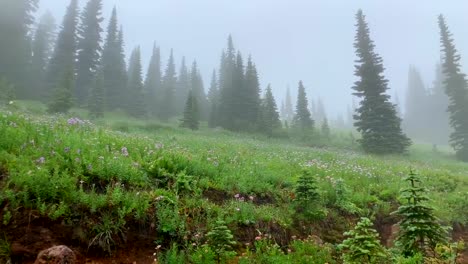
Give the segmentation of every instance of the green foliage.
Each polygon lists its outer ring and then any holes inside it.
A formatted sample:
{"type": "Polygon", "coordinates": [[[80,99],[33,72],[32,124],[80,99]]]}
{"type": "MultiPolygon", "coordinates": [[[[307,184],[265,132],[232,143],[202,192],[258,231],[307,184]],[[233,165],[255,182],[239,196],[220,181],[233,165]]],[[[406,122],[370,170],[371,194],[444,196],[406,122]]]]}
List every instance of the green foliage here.
{"type": "Polygon", "coordinates": [[[234,237],[224,221],[222,220],[217,220],[214,226],[211,231],[206,234],[208,244],[209,244],[216,254],[216,256],[218,263],[222,260],[225,260],[237,254],[233,250],[232,246],[233,246],[237,243],[234,241],[234,237]]]}
{"type": "Polygon", "coordinates": [[[49,103],[47,112],[51,113],[68,113],[68,112],[72,106],[72,89],[74,81],[73,73],[73,69],[69,68],[65,73],[63,77],[62,81],[56,88],[52,101],[49,103]]]}
{"type": "Polygon", "coordinates": [[[343,258],[346,263],[381,263],[386,257],[385,249],[382,247],[379,241],[379,237],[377,231],[373,227],[372,222],[367,217],[362,217],[353,230],[345,233],[348,238],[341,243],[338,247],[343,253],[343,258]]]}
{"type": "Polygon", "coordinates": [[[421,186],[421,181],[418,175],[411,171],[405,181],[409,182],[409,186],[401,191],[401,199],[406,200],[405,204],[401,205],[395,213],[403,219],[399,222],[400,230],[395,243],[401,250],[405,256],[413,256],[419,253],[425,256],[428,251],[433,251],[438,243],[443,243],[447,241],[447,231],[439,224],[437,219],[433,212],[435,210],[426,204],[429,199],[426,195],[427,190],[421,186]]]}
{"type": "Polygon", "coordinates": [[[303,215],[307,217],[316,216],[321,209],[320,201],[320,197],[317,189],[315,177],[307,170],[304,170],[298,180],[295,191],[295,200],[294,200],[296,212],[303,215]]]}
{"type": "Polygon", "coordinates": [[[445,78],[444,82],[445,92],[449,98],[449,104],[448,111],[450,115],[450,124],[453,129],[453,131],[450,137],[450,142],[453,148],[455,149],[457,158],[468,163],[468,122],[466,122],[466,117],[468,114],[468,106],[467,102],[468,98],[468,84],[466,79],[466,75],[461,72],[460,57],[455,47],[453,38],[445,22],[445,19],[441,14],[438,19],[440,33],[441,51],[443,55],[443,73],[445,74],[445,78]]]}
{"type": "Polygon", "coordinates": [[[4,238],[0,238],[0,261],[4,262],[5,263],[9,263],[11,255],[12,255],[11,246],[6,237],[5,235],[4,238]]]}
{"type": "Polygon", "coordinates": [[[93,83],[96,78],[96,74],[100,65],[100,58],[102,51],[101,43],[102,39],[101,35],[103,30],[102,29],[101,24],[103,20],[102,13],[102,0],[89,0],[80,15],[80,24],[78,28],[77,57],[77,62],[76,71],[77,71],[74,95],[79,105],[84,104],[89,101],[89,97],[93,88],[93,83]]]}
{"type": "Polygon", "coordinates": [[[181,127],[188,128],[192,130],[198,130],[199,126],[199,116],[200,116],[198,100],[193,94],[193,90],[190,90],[187,98],[186,103],[183,114],[183,118],[180,125],[181,127]]]}
{"type": "Polygon", "coordinates": [[[116,219],[109,214],[104,214],[100,220],[97,224],[93,226],[93,232],[95,235],[89,242],[88,248],[95,246],[99,247],[101,249],[106,252],[110,255],[112,254],[112,248],[117,244],[116,240],[118,237],[123,235],[124,231],[123,226],[125,223],[123,219],[120,219],[117,221],[114,220],[116,219]]]}
{"type": "Polygon", "coordinates": [[[383,75],[383,66],[382,59],[374,50],[375,45],[370,37],[369,28],[361,9],[356,15],[357,25],[357,31],[354,45],[358,59],[355,74],[359,79],[352,88],[354,91],[353,95],[361,98],[360,105],[354,116],[355,121],[354,125],[363,137],[359,140],[363,149],[368,153],[383,154],[404,153],[412,143],[403,133],[401,127],[401,120],[397,115],[395,107],[389,100],[389,96],[385,93],[389,89],[387,85],[388,82],[383,75]]]}
{"type": "Polygon", "coordinates": [[[313,126],[314,126],[314,122],[311,117],[311,114],[308,108],[308,101],[304,86],[302,82],[302,81],[299,82],[297,102],[296,107],[296,111],[293,122],[293,125],[298,129],[305,135],[312,132],[313,126]]]}

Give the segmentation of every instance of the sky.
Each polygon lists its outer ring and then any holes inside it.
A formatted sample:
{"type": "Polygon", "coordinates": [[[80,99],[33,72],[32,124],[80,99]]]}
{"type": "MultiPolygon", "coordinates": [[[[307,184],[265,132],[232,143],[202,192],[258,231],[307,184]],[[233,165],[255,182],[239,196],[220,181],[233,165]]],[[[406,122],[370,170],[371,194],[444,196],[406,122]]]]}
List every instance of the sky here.
{"type": "MultiPolygon", "coordinates": [[[[325,104],[329,118],[333,119],[340,113],[346,113],[347,106],[352,103],[351,88],[356,80],[354,73],[355,54],[353,46],[355,31],[355,14],[360,7],[366,16],[377,51],[383,60],[392,98],[396,95],[404,102],[409,65],[414,65],[419,69],[427,86],[431,86],[435,74],[435,65],[440,59],[440,49],[437,16],[443,13],[455,40],[455,44],[462,56],[462,65],[468,65],[468,33],[467,20],[468,1],[464,0],[313,0],[104,0],[105,29],[113,6],[117,6],[119,22],[124,26],[127,56],[136,45],[141,45],[143,63],[147,66],[154,41],[161,48],[163,69],[172,47],[179,67],[182,55],[190,62],[197,59],[207,90],[212,70],[219,67],[220,55],[226,44],[229,33],[233,36],[235,46],[246,58],[250,53],[258,68],[262,89],[271,84],[279,107],[289,85],[292,93],[295,98],[299,79],[304,82],[309,99],[321,97],[325,104]]],[[[40,0],[40,14],[49,9],[60,24],[69,0],[40,0]]],[[[82,6],[87,0],[80,0],[82,6]]]]}

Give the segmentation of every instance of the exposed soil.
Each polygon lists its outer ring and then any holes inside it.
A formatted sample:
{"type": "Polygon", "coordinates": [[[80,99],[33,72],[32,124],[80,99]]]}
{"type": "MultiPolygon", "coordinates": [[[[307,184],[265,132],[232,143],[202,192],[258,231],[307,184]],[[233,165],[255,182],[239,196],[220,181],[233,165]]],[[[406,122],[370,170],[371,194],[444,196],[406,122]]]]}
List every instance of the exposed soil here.
{"type": "MultiPolygon", "coordinates": [[[[203,196],[212,202],[218,205],[221,205],[230,200],[236,199],[234,196],[223,190],[216,189],[212,188],[209,188],[203,191],[203,196]]],[[[261,205],[274,204],[276,203],[276,199],[270,195],[266,194],[256,195],[251,196],[246,194],[239,193],[239,197],[246,201],[250,201],[256,205],[261,205]]]]}

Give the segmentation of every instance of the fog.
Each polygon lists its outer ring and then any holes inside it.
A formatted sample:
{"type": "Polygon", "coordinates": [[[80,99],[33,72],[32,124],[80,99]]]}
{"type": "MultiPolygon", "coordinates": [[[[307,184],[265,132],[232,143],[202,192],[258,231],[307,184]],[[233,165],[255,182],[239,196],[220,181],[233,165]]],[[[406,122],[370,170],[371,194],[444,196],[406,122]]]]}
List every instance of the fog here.
{"type": "MultiPolygon", "coordinates": [[[[377,50],[383,58],[392,97],[398,92],[400,101],[404,101],[408,70],[410,63],[418,67],[426,84],[430,85],[434,77],[434,69],[440,55],[437,15],[443,13],[446,17],[462,57],[462,65],[467,65],[468,43],[468,30],[465,19],[468,2],[461,0],[450,1],[426,0],[409,1],[405,0],[382,1],[368,0],[353,1],[267,0],[239,0],[235,1],[203,0],[139,0],[135,1],[119,0],[104,0],[104,17],[108,17],[113,6],[117,5],[120,22],[124,27],[127,55],[135,45],[141,45],[143,64],[147,65],[154,40],[161,48],[163,66],[172,47],[178,64],[182,56],[186,56],[188,61],[197,58],[206,84],[213,69],[219,66],[220,53],[225,46],[227,35],[232,34],[235,46],[245,55],[251,53],[258,67],[263,90],[270,82],[278,101],[284,97],[286,85],[290,85],[294,99],[298,80],[303,80],[310,98],[322,97],[329,113],[332,117],[340,112],[344,113],[351,100],[351,87],[355,79],[353,75],[355,55],[353,45],[355,30],[355,11],[361,7],[366,15],[377,50]]],[[[68,1],[56,0],[41,0],[39,14],[49,9],[60,23],[68,1]]]]}

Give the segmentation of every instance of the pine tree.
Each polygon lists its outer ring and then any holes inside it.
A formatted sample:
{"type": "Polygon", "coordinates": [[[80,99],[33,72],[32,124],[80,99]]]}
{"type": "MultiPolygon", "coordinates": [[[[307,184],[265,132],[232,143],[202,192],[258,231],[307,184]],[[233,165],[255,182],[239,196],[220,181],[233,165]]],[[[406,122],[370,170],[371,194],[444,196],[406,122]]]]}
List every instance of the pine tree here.
{"type": "Polygon", "coordinates": [[[55,38],[55,34],[56,26],[54,18],[50,12],[46,12],[40,19],[39,23],[36,29],[34,34],[34,38],[32,44],[32,75],[31,79],[34,79],[35,81],[34,89],[29,89],[29,99],[38,100],[43,100],[45,96],[44,85],[46,71],[48,62],[50,57],[53,50],[53,45],[55,38]]]}
{"type": "Polygon", "coordinates": [[[289,85],[287,88],[285,100],[285,121],[291,122],[292,121],[294,117],[294,113],[292,100],[291,98],[289,85]]]}
{"type": "Polygon", "coordinates": [[[397,92],[396,91],[394,97],[394,101],[396,112],[398,117],[401,118],[403,117],[403,113],[401,107],[401,103],[397,92]]]}
{"type": "Polygon", "coordinates": [[[450,124],[453,129],[453,131],[450,137],[450,143],[455,150],[458,159],[463,161],[468,162],[468,87],[466,77],[461,71],[460,56],[456,50],[452,36],[445,22],[444,16],[440,15],[439,18],[440,38],[443,57],[443,71],[445,75],[445,91],[450,100],[448,110],[450,117],[450,124]]]}
{"type": "Polygon", "coordinates": [[[204,87],[202,78],[198,69],[197,63],[195,60],[192,65],[192,68],[190,74],[190,87],[194,97],[197,101],[200,118],[205,120],[207,119],[208,107],[208,102],[204,91],[204,87]]]}
{"type": "Polygon", "coordinates": [[[322,99],[319,97],[317,100],[316,106],[316,110],[313,115],[314,120],[318,122],[322,123],[326,117],[326,113],[324,105],[322,99]]]}
{"type": "Polygon", "coordinates": [[[161,98],[162,99],[158,105],[159,107],[158,113],[161,120],[167,122],[171,117],[175,116],[176,112],[175,103],[175,91],[177,83],[176,71],[174,61],[173,51],[171,50],[170,58],[169,58],[163,79],[162,87],[163,91],[161,98]]]}
{"type": "Polygon", "coordinates": [[[372,223],[367,217],[362,217],[353,230],[344,233],[348,238],[341,243],[338,248],[343,251],[343,258],[346,263],[365,264],[383,263],[383,261],[387,256],[384,249],[379,240],[379,236],[372,223]]]}
{"type": "Polygon", "coordinates": [[[106,108],[110,110],[114,110],[122,107],[125,103],[124,98],[126,91],[127,80],[123,36],[123,30],[118,28],[117,11],[114,6],[107,30],[107,34],[103,49],[101,64],[103,77],[103,83],[106,101],[106,108]]]}
{"type": "Polygon", "coordinates": [[[142,69],[141,62],[140,47],[136,47],[133,51],[129,61],[128,80],[128,101],[129,103],[128,108],[128,112],[131,116],[140,118],[146,116],[145,95],[143,90],[142,69]]]}
{"type": "Polygon", "coordinates": [[[409,187],[401,191],[401,199],[406,200],[406,204],[401,205],[395,213],[402,218],[399,224],[400,229],[396,241],[395,245],[400,248],[405,256],[412,256],[418,253],[422,253],[423,255],[429,250],[433,250],[438,243],[443,243],[447,241],[447,235],[446,231],[438,222],[438,220],[433,213],[434,209],[425,203],[430,199],[424,194],[428,191],[421,186],[421,181],[418,175],[411,171],[407,178],[404,180],[409,183],[409,187]]]}
{"type": "Polygon", "coordinates": [[[177,80],[177,84],[175,92],[176,109],[178,115],[179,114],[183,113],[188,94],[191,88],[191,78],[186,62],[185,55],[182,59],[181,63],[177,80]]]}
{"type": "Polygon", "coordinates": [[[29,75],[31,67],[31,45],[30,28],[34,22],[34,13],[37,8],[37,0],[10,0],[8,1],[0,1],[0,78],[6,78],[8,82],[14,85],[15,91],[19,98],[28,98],[28,85],[38,82],[36,80],[30,80],[24,76],[29,75]]]}
{"type": "Polygon", "coordinates": [[[219,92],[217,79],[216,70],[213,70],[211,82],[210,87],[208,93],[208,99],[210,107],[210,112],[209,116],[208,125],[211,128],[215,128],[218,124],[218,112],[217,114],[219,99],[219,92]]]}
{"type": "Polygon", "coordinates": [[[98,70],[94,79],[92,88],[90,92],[88,106],[91,118],[100,118],[104,117],[105,101],[105,94],[103,80],[103,75],[102,70],[98,70]]]}
{"type": "Polygon", "coordinates": [[[89,0],[82,13],[81,14],[81,22],[78,29],[77,62],[77,74],[74,94],[78,104],[82,104],[86,102],[90,88],[93,84],[93,82],[96,78],[96,73],[100,63],[100,58],[102,50],[102,46],[101,45],[102,39],[101,35],[103,31],[101,24],[103,20],[102,13],[102,0],[89,0]]]}
{"type": "Polygon", "coordinates": [[[328,123],[328,119],[325,117],[322,122],[321,131],[323,136],[329,141],[330,141],[330,133],[331,135],[330,128],[328,123]]]}
{"type": "Polygon", "coordinates": [[[148,108],[148,112],[154,115],[157,113],[158,96],[161,96],[161,84],[162,86],[161,79],[161,67],[160,48],[155,45],[154,43],[153,50],[145,80],[144,87],[145,99],[146,97],[145,103],[148,108]]]}
{"type": "Polygon", "coordinates": [[[363,148],[366,152],[378,154],[397,153],[404,153],[411,143],[411,141],[403,133],[401,129],[401,119],[397,117],[395,106],[389,100],[389,96],[385,93],[388,89],[387,85],[388,81],[384,78],[383,73],[384,70],[381,57],[374,50],[375,46],[369,35],[369,29],[362,10],[359,10],[356,15],[357,23],[357,31],[354,45],[358,57],[355,74],[360,79],[355,84],[353,88],[355,96],[361,98],[360,105],[354,117],[355,121],[355,126],[362,136],[360,142],[363,148]]]}
{"type": "Polygon", "coordinates": [[[245,107],[245,102],[244,100],[246,96],[245,87],[245,77],[244,64],[242,55],[238,50],[237,54],[235,67],[233,73],[233,82],[231,102],[232,112],[232,119],[229,124],[228,129],[233,130],[240,130],[244,131],[247,130],[248,126],[247,118],[244,107],[245,107]]]}
{"type": "Polygon", "coordinates": [[[428,95],[419,71],[412,65],[409,70],[408,77],[408,82],[406,100],[405,114],[404,121],[404,125],[405,129],[410,136],[414,138],[419,137],[419,139],[430,129],[427,125],[425,118],[429,110],[427,105],[428,101],[428,95]]]}
{"type": "Polygon", "coordinates": [[[192,130],[198,130],[199,126],[199,108],[197,99],[194,95],[193,91],[191,90],[190,90],[187,98],[183,114],[183,118],[181,121],[181,125],[179,126],[183,127],[188,128],[192,130]]]}
{"type": "Polygon", "coordinates": [[[226,51],[222,53],[219,77],[220,100],[219,105],[219,125],[227,129],[232,129],[233,121],[235,117],[235,112],[236,104],[234,103],[236,96],[236,88],[234,84],[234,74],[236,67],[236,56],[232,38],[233,37],[229,36],[228,41],[228,46],[226,51]]]}
{"type": "Polygon", "coordinates": [[[71,70],[72,81],[74,82],[76,50],[77,48],[76,37],[78,14],[78,0],[71,0],[64,17],[61,29],[58,35],[57,40],[53,54],[49,62],[46,79],[47,91],[48,96],[52,94],[57,90],[60,90],[64,79],[69,79],[71,70]]]}
{"type": "Polygon", "coordinates": [[[275,130],[281,128],[281,122],[280,120],[276,102],[272,92],[271,86],[268,84],[262,104],[261,113],[261,117],[260,128],[262,132],[269,136],[272,136],[275,130]]]}
{"type": "Polygon", "coordinates": [[[245,106],[244,109],[246,117],[250,127],[254,127],[257,126],[258,121],[260,117],[260,108],[261,104],[260,95],[261,91],[260,90],[260,86],[258,74],[256,66],[253,61],[251,56],[249,56],[245,76],[245,97],[243,98],[245,106]]]}
{"type": "Polygon", "coordinates": [[[299,84],[298,90],[298,94],[296,108],[296,114],[295,114],[293,122],[295,127],[297,128],[302,132],[306,132],[306,133],[313,129],[314,123],[315,122],[311,119],[311,115],[310,112],[308,108],[308,101],[304,86],[303,85],[302,81],[300,81],[299,84]]]}
{"type": "Polygon", "coordinates": [[[307,216],[312,216],[317,212],[315,212],[320,206],[320,198],[316,184],[316,181],[312,174],[308,170],[304,170],[298,179],[298,181],[295,189],[295,193],[294,206],[297,213],[307,216]]]}
{"type": "Polygon", "coordinates": [[[217,263],[225,263],[221,261],[225,258],[231,255],[236,255],[232,247],[237,243],[234,241],[234,237],[224,221],[219,219],[215,224],[215,225],[211,231],[207,233],[207,241],[209,245],[215,252],[217,259],[217,263]]]}
{"type": "Polygon", "coordinates": [[[48,106],[48,113],[67,113],[73,105],[72,100],[72,90],[75,82],[74,77],[74,69],[72,65],[69,65],[62,75],[63,77],[59,84],[56,84],[52,99],[48,106]]]}

